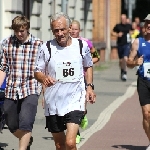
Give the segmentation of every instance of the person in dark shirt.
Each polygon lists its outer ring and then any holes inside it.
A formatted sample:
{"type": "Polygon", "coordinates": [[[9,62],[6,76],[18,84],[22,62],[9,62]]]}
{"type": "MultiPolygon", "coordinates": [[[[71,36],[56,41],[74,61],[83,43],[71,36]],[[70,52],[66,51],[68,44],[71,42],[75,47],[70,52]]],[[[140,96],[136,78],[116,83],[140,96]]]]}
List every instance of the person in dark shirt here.
{"type": "Polygon", "coordinates": [[[122,81],[126,81],[127,79],[127,77],[126,62],[129,55],[130,50],[130,46],[131,40],[130,31],[132,31],[132,27],[130,23],[129,25],[127,22],[127,16],[124,14],[122,14],[121,17],[121,23],[115,25],[114,29],[113,27],[112,36],[118,37],[117,38],[117,44],[119,60],[119,64],[121,72],[121,76],[120,76],[122,81]]]}

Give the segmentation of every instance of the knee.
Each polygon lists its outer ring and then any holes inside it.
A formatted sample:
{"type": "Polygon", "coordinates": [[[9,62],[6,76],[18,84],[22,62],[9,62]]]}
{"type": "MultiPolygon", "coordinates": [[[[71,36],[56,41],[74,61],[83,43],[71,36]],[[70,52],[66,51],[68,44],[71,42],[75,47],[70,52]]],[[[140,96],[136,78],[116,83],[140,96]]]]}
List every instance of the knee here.
{"type": "Polygon", "coordinates": [[[125,63],[126,61],[127,63],[128,57],[125,56],[124,59],[125,63]]]}
{"type": "Polygon", "coordinates": [[[76,143],[75,140],[71,139],[67,139],[69,140],[66,140],[66,147],[69,147],[69,149],[74,149],[76,147],[76,143]]]}
{"type": "Polygon", "coordinates": [[[144,112],[143,110],[143,119],[147,121],[150,121],[150,111],[145,110],[144,112]]]}
{"type": "Polygon", "coordinates": [[[65,149],[65,143],[55,143],[56,149],[59,150],[65,149]]]}

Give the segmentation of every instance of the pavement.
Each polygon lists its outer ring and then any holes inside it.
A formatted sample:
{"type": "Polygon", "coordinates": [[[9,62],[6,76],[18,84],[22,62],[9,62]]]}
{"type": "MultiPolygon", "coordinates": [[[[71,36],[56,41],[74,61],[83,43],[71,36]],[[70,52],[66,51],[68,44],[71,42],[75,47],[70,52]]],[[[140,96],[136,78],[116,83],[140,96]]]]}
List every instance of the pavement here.
{"type": "MultiPolygon", "coordinates": [[[[77,144],[78,150],[131,150],[145,150],[149,143],[147,138],[142,127],[142,116],[137,93],[136,88],[136,82],[137,78],[136,73],[136,69],[128,69],[128,78],[126,82],[122,82],[120,79],[120,73],[118,65],[118,62],[109,62],[99,65],[102,67],[95,67],[97,68],[94,72],[94,79],[95,91],[97,96],[95,104],[88,104],[87,107],[88,112],[87,115],[89,122],[88,128],[85,130],[80,129],[81,135],[81,143],[77,144]]],[[[55,150],[55,145],[51,133],[49,134],[45,128],[45,122],[44,111],[41,105],[41,96],[39,102],[38,109],[34,126],[33,133],[34,140],[30,150],[55,150]]],[[[2,134],[0,134],[0,146],[5,150],[18,150],[18,140],[7,130],[9,129],[4,129],[2,134]]]]}

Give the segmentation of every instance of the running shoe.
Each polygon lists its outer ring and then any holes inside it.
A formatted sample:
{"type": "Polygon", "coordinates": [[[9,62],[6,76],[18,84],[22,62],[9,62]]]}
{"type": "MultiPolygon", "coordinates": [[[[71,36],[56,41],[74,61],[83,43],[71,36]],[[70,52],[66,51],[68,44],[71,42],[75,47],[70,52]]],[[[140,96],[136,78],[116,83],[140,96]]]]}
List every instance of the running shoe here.
{"type": "Polygon", "coordinates": [[[76,144],[79,144],[81,140],[81,139],[80,135],[77,135],[76,138],[76,144]]]}
{"type": "Polygon", "coordinates": [[[121,77],[122,81],[126,81],[127,79],[127,75],[125,74],[124,73],[121,77]]]}
{"type": "Polygon", "coordinates": [[[30,150],[30,146],[32,145],[33,141],[33,137],[31,136],[27,149],[28,150],[30,150]]]}
{"type": "Polygon", "coordinates": [[[88,125],[88,120],[86,116],[87,115],[85,115],[81,122],[80,126],[82,129],[86,129],[88,125]]]}

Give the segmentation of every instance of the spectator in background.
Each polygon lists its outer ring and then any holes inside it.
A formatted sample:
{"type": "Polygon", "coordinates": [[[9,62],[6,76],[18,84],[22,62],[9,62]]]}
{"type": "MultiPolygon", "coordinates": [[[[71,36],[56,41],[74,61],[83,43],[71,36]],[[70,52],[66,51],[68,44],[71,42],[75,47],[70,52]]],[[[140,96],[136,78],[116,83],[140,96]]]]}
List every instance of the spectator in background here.
{"type": "Polygon", "coordinates": [[[140,22],[140,18],[139,17],[135,17],[134,21],[137,25],[137,28],[140,32],[141,28],[140,30],[141,27],[140,22]]]}
{"type": "Polygon", "coordinates": [[[132,41],[131,42],[132,44],[135,39],[136,38],[137,38],[140,33],[141,32],[137,29],[137,25],[135,21],[134,23],[133,21],[132,26],[131,39],[132,41]]]}
{"type": "Polygon", "coordinates": [[[127,23],[130,24],[131,24],[131,22],[130,18],[127,18],[127,23]]]}
{"type": "Polygon", "coordinates": [[[144,22],[141,22],[140,27],[141,25],[139,36],[138,34],[137,38],[142,37],[144,36],[145,32],[144,22]]]}
{"type": "Polygon", "coordinates": [[[130,32],[132,29],[132,28],[131,24],[128,24],[127,21],[127,16],[124,14],[122,14],[121,17],[121,23],[115,25],[115,27],[114,27],[112,32],[112,36],[115,36],[117,39],[117,44],[119,60],[119,66],[121,71],[120,73],[120,77],[122,81],[126,81],[127,79],[127,71],[126,62],[130,51],[130,47],[131,39],[130,32]]]}

